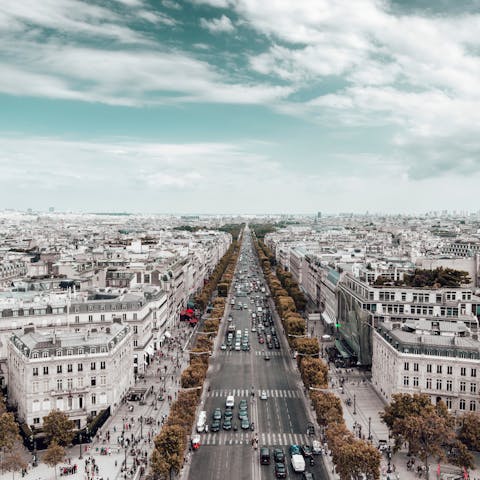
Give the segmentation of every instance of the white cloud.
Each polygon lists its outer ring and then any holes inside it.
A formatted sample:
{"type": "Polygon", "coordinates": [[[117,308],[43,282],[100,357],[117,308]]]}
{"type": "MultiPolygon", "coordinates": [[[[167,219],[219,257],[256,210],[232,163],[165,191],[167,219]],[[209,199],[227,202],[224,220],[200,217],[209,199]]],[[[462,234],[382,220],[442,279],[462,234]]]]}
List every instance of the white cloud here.
{"type": "Polygon", "coordinates": [[[182,8],[182,6],[178,3],[172,0],[162,0],[162,2],[161,2],[164,7],[174,10],[181,10],[182,8]]]}
{"type": "Polygon", "coordinates": [[[231,5],[230,4],[229,0],[190,0],[192,3],[202,5],[206,5],[217,8],[227,8],[231,5]]]}
{"type": "Polygon", "coordinates": [[[167,15],[162,13],[155,13],[151,11],[145,10],[140,10],[137,12],[137,16],[153,24],[163,24],[169,26],[173,26],[177,23],[174,19],[167,15]]]}
{"type": "Polygon", "coordinates": [[[213,33],[226,32],[231,32],[235,30],[235,28],[230,19],[230,18],[223,14],[220,18],[214,18],[210,20],[204,19],[206,18],[201,18],[200,23],[201,27],[208,30],[213,33]]]}

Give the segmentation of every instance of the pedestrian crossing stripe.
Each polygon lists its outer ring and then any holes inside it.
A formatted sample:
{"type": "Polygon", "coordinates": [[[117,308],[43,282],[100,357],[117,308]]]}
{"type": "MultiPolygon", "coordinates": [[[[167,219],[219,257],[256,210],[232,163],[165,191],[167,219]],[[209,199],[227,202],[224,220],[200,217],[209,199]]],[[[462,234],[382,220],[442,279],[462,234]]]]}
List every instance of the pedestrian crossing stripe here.
{"type": "MultiPolygon", "coordinates": [[[[277,350],[264,352],[264,351],[257,350],[254,352],[256,356],[264,356],[267,352],[270,357],[273,357],[282,356],[282,352],[277,350]]],[[[244,353],[250,353],[250,351],[239,351],[231,350],[233,351],[226,350],[222,350],[221,349],[220,354],[224,356],[231,356],[244,353]]]]}
{"type": "MultiPolygon", "coordinates": [[[[301,398],[301,390],[277,389],[262,389],[256,391],[256,395],[260,396],[263,390],[266,392],[268,398],[301,398]]],[[[248,389],[219,389],[217,390],[212,390],[207,393],[207,397],[211,397],[218,398],[222,397],[226,398],[227,396],[232,395],[235,397],[248,397],[251,395],[251,391],[248,389]]]]}
{"type": "Polygon", "coordinates": [[[258,356],[265,356],[267,353],[268,355],[269,356],[282,356],[282,353],[283,352],[275,350],[277,351],[255,351],[255,354],[258,356]]]}
{"type": "MultiPolygon", "coordinates": [[[[201,435],[201,445],[251,445],[252,438],[258,434],[251,432],[230,432],[226,433],[222,432],[216,433],[207,433],[201,435]]],[[[311,444],[311,437],[305,434],[295,433],[258,433],[259,446],[281,446],[311,444]]]]}

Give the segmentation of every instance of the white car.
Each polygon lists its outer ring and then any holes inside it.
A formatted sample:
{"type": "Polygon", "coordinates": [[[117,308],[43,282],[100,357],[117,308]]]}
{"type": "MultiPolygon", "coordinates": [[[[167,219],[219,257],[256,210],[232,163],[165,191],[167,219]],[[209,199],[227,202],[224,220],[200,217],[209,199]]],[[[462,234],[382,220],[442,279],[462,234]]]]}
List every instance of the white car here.
{"type": "Polygon", "coordinates": [[[267,400],[268,396],[267,398],[267,394],[265,390],[262,390],[260,395],[260,399],[263,400],[267,400]]]}
{"type": "Polygon", "coordinates": [[[226,348],[227,348],[225,344],[222,344],[220,348],[222,349],[220,350],[226,350],[226,348]]]}

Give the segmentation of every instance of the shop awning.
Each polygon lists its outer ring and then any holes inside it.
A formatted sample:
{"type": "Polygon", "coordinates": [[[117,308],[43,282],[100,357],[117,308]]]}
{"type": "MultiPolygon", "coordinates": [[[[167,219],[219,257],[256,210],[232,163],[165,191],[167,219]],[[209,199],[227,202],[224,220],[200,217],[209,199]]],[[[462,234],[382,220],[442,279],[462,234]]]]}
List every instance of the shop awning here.
{"type": "Polygon", "coordinates": [[[164,334],[165,338],[171,338],[171,336],[172,336],[170,332],[166,331],[164,334]]]}
{"type": "Polygon", "coordinates": [[[340,341],[338,340],[339,339],[335,340],[335,346],[337,350],[340,354],[342,358],[346,359],[351,358],[351,356],[340,341]]]}
{"type": "Polygon", "coordinates": [[[327,312],[324,312],[320,315],[322,315],[322,318],[326,325],[331,325],[335,323],[333,319],[331,318],[327,312]]]}
{"type": "Polygon", "coordinates": [[[149,355],[153,355],[155,350],[154,349],[153,345],[149,344],[151,345],[149,345],[145,348],[145,352],[149,354],[149,355]]]}

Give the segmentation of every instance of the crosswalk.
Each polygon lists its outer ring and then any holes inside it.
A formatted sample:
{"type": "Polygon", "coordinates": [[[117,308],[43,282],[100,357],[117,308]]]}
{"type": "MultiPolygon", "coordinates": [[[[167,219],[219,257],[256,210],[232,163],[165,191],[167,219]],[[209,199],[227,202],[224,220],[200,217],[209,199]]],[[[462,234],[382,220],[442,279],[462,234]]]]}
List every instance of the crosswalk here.
{"type": "MultiPolygon", "coordinates": [[[[301,390],[277,389],[265,389],[263,390],[256,390],[256,395],[260,396],[262,391],[266,392],[268,398],[301,398],[301,390]]],[[[232,395],[237,398],[238,397],[246,397],[250,396],[250,389],[219,389],[217,390],[212,390],[206,394],[209,397],[222,397],[226,398],[228,395],[232,395]]]]}
{"type": "MultiPolygon", "coordinates": [[[[214,433],[201,434],[201,441],[202,445],[249,445],[254,434],[251,432],[218,432],[214,433]]],[[[294,433],[260,433],[258,436],[260,446],[285,446],[293,444],[301,445],[302,444],[308,444],[312,441],[306,434],[294,433]]]]}

